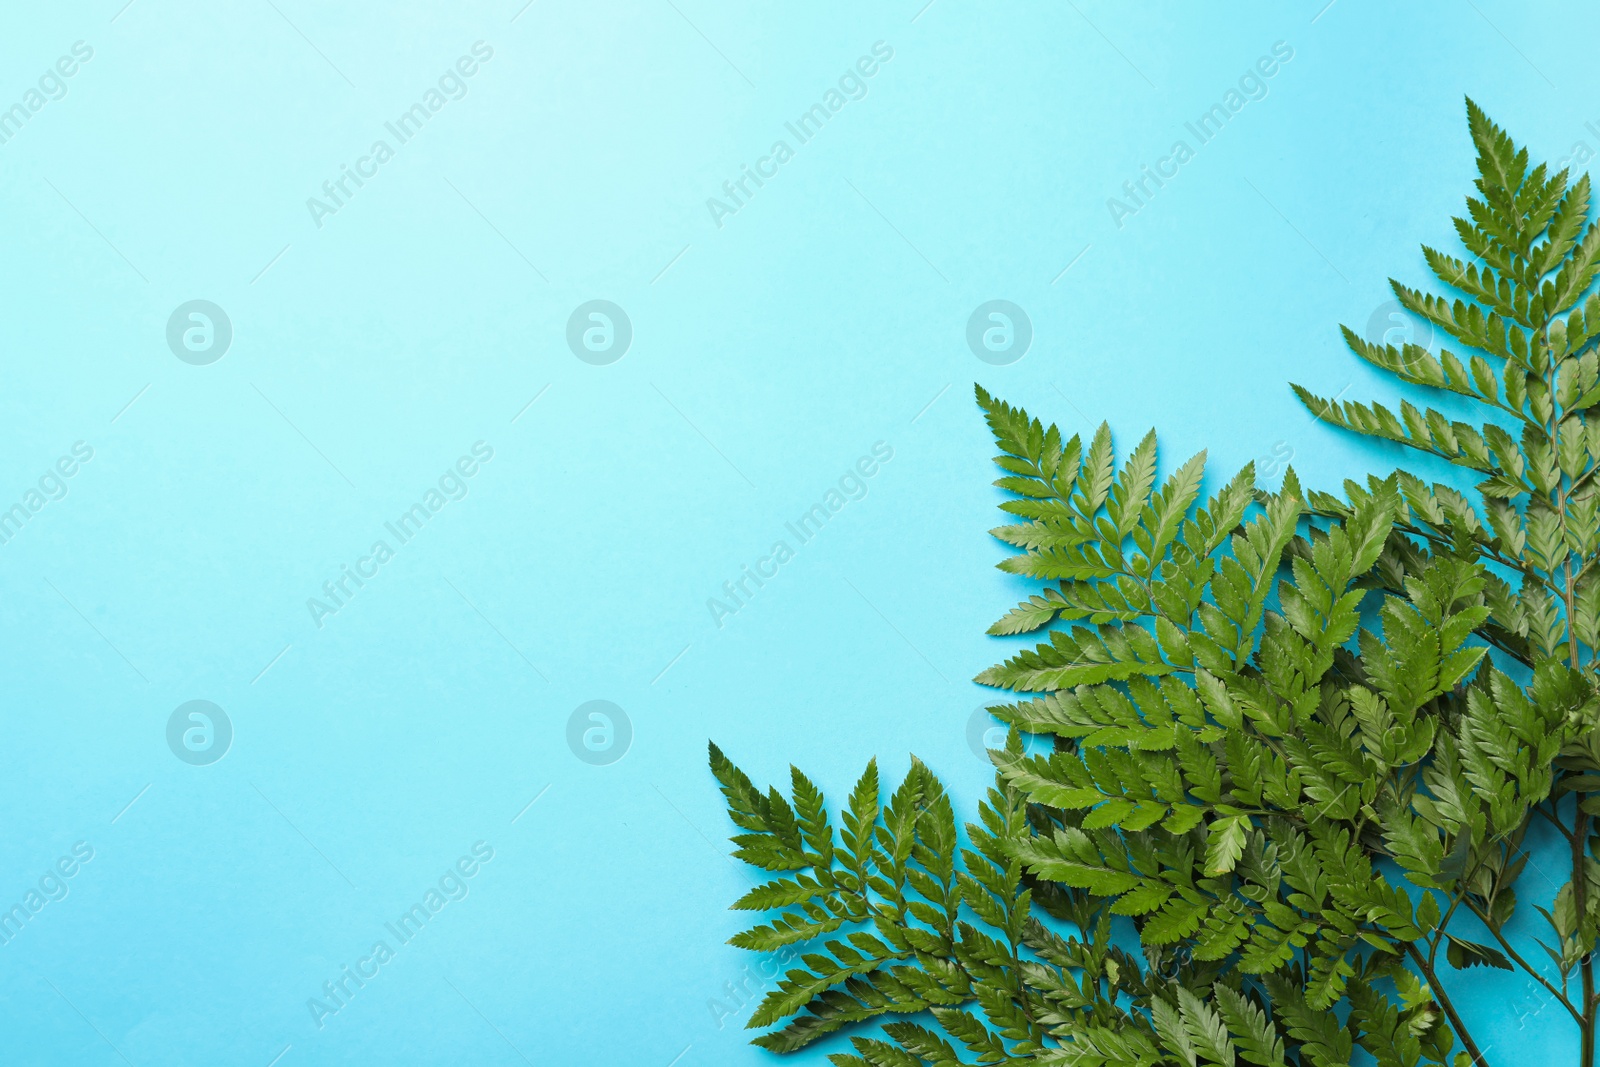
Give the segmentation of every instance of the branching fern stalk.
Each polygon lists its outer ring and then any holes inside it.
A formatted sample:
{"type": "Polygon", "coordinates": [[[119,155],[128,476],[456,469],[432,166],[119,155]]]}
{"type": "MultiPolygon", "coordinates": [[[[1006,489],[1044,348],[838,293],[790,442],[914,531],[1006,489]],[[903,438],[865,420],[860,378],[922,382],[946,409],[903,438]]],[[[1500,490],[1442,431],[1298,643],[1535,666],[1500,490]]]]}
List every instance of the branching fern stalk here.
{"type": "Polygon", "coordinates": [[[1478,473],[1474,497],[1407,472],[1345,484],[1343,496],[1304,491],[1291,470],[1278,492],[1259,492],[1249,466],[1202,502],[1203,454],[1180,466],[1159,486],[1153,433],[1118,465],[1107,426],[1086,445],[977,389],[998,447],[1009,522],[992,533],[1019,551],[1000,568],[1047,584],[990,628],[995,635],[1047,634],[977,679],[1016,696],[991,710],[1014,730],[963,850],[945,790],[920,762],[881,808],[875,765],[849,798],[837,839],[819,791],[795,770],[790,797],[760,791],[713,746],[711,763],[729,801],[741,858],[777,876],[735,905],[776,915],[733,941],[756,951],[807,946],[750,1025],[785,1023],[756,1042],[786,1052],[849,1025],[886,1018],[882,1037],[855,1036],[836,1064],[1033,1063],[1151,1067],[1347,1067],[1359,1047],[1382,1067],[1487,1063],[1485,1046],[1451,997],[1454,970],[1474,966],[1522,971],[1576,1022],[1582,1067],[1594,1067],[1597,1009],[1592,957],[1600,927],[1600,712],[1594,662],[1600,643],[1600,297],[1588,294],[1600,265],[1600,230],[1588,221],[1589,182],[1537,167],[1468,101],[1480,178],[1457,229],[1472,263],[1424,248],[1428,266],[1461,296],[1450,301],[1393,283],[1398,299],[1460,348],[1374,345],[1345,330],[1355,354],[1412,386],[1450,392],[1491,410],[1476,426],[1429,407],[1330,402],[1295,388],[1323,421],[1406,446],[1478,473]],[[1550,935],[1536,944],[1509,933],[1529,852],[1541,834],[1563,845],[1570,878],[1541,913],[1550,935]],[[1025,756],[1022,732],[1053,737],[1048,754],[1025,756]]]}
{"type": "MultiPolygon", "coordinates": [[[[1594,1067],[1599,998],[1593,964],[1600,904],[1594,816],[1600,813],[1600,745],[1589,694],[1600,637],[1600,504],[1594,477],[1600,468],[1600,298],[1589,292],[1600,265],[1600,227],[1589,221],[1590,182],[1537,166],[1469,100],[1469,124],[1478,155],[1477,197],[1468,198],[1469,218],[1454,220],[1472,263],[1424,247],[1426,261],[1438,279],[1461,295],[1451,300],[1392,283],[1398,301],[1458,344],[1461,353],[1369,344],[1345,330],[1355,354],[1408,383],[1456,394],[1487,410],[1489,421],[1476,426],[1403,401],[1399,415],[1379,404],[1333,404],[1295,388],[1314,413],[1329,423],[1410,447],[1476,472],[1478,502],[1400,474],[1412,512],[1402,530],[1413,542],[1483,566],[1487,615],[1478,635],[1533,682],[1530,688],[1499,680],[1492,689],[1504,716],[1477,735],[1495,752],[1517,748],[1517,757],[1476,764],[1454,745],[1442,744],[1432,767],[1441,779],[1412,794],[1393,835],[1394,855],[1413,883],[1439,892],[1438,934],[1450,938],[1450,920],[1466,911],[1487,929],[1501,950],[1485,961],[1533,976],[1578,1024],[1582,1067],[1594,1067]],[[1516,884],[1527,860],[1520,844],[1535,819],[1554,828],[1569,846],[1569,879],[1543,914],[1555,944],[1541,942],[1560,983],[1518,952],[1504,931],[1517,907],[1516,884]],[[1448,793],[1467,780],[1482,799],[1474,805],[1451,804],[1448,793]],[[1517,788],[1499,783],[1493,772],[1515,764],[1517,788]]],[[[1345,506],[1333,498],[1312,499],[1318,510],[1337,515],[1345,506]]]]}

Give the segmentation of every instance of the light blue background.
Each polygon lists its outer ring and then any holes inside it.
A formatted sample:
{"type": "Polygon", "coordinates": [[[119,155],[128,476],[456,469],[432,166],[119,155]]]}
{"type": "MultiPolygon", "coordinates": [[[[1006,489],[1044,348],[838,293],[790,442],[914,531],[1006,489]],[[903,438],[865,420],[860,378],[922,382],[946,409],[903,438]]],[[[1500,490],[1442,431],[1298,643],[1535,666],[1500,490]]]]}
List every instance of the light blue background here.
{"type": "MultiPolygon", "coordinates": [[[[723,944],[743,918],[725,909],[752,877],[726,857],[728,825],[704,762],[708,736],[763,783],[796,762],[839,797],[872,753],[896,776],[913,750],[944,776],[969,814],[988,777],[965,733],[986,692],[967,680],[1005,653],[983,630],[1024,588],[998,572],[991,448],[969,393],[974,380],[1075,432],[1107,418],[1125,447],[1156,425],[1168,465],[1207,447],[1217,472],[1288,451],[1307,484],[1323,486],[1395,458],[1312,425],[1285,382],[1361,398],[1389,389],[1342,351],[1335,324],[1361,325],[1387,297],[1386,277],[1422,281],[1421,240],[1448,246],[1472,170],[1461,97],[1472,95],[1544,158],[1561,158],[1600,121],[1599,12],[1581,3],[1118,3],[719,5],[708,0],[433,2],[98,0],[7,8],[0,37],[0,105],[9,105],[79,39],[95,55],[0,153],[0,506],[8,506],[80,438],[96,455],[0,552],[6,774],[0,776],[0,903],[9,906],[79,839],[96,855],[0,954],[0,1059],[25,1064],[681,1064],[771,1063],[711,1007],[751,958],[723,944]],[[470,486],[321,630],[304,604],[479,439],[496,450],[470,486]],[[477,840],[496,850],[470,887],[319,1031],[305,1005],[477,840]],[[495,56],[338,214],[314,226],[305,202],[480,39],[495,56]],[[717,628],[705,604],[880,439],[895,457],[744,609],[717,628]],[[1121,230],[1105,205],[1279,40],[1295,58],[1121,230]],[[895,56],[738,214],[714,226],[705,204],[880,39],[895,56]],[[224,359],[204,368],[178,361],[163,338],[173,308],[198,297],[225,307],[236,335],[224,359]],[[967,314],[995,297],[1027,309],[1036,339],[1020,363],[993,368],[966,349],[967,314]],[[168,714],[196,697],[225,707],[237,733],[223,761],[192,768],[166,748],[168,714]],[[632,750],[609,767],[581,763],[564,740],[568,714],[589,699],[614,700],[632,718],[632,750]],[[594,297],[624,306],[636,335],[620,363],[591,367],[565,347],[568,313],[594,297]]],[[[1497,1065],[1570,1059],[1573,1030],[1515,978],[1457,976],[1497,1065]]]]}

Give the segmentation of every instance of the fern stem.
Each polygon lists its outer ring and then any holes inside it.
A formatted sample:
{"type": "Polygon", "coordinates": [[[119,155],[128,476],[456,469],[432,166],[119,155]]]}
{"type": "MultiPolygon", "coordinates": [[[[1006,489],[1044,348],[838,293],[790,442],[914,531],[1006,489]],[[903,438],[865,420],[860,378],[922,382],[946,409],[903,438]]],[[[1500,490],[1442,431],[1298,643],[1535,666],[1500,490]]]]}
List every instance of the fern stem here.
{"type": "Polygon", "coordinates": [[[1487,911],[1468,903],[1468,907],[1483,923],[1501,947],[1509,959],[1536,981],[1569,1012],[1582,1029],[1586,1015],[1573,1005],[1570,1000],[1547,979],[1530,965],[1515,949],[1499,929],[1492,925],[1487,911]]]}
{"type": "MultiPolygon", "coordinates": [[[[1592,960],[1593,952],[1588,952],[1581,958],[1580,965],[1584,1011],[1579,1021],[1580,1035],[1580,1067],[1595,1067],[1596,1010],[1595,979],[1592,960]]],[[[1587,795],[1580,793],[1575,796],[1575,825],[1571,840],[1573,872],[1573,894],[1577,916],[1586,915],[1586,892],[1585,849],[1589,816],[1581,808],[1587,795]]]]}
{"type": "Polygon", "coordinates": [[[1462,893],[1455,896],[1449,907],[1444,913],[1436,927],[1436,934],[1429,947],[1428,960],[1430,966],[1435,962],[1438,949],[1445,939],[1447,929],[1451,918],[1459,906],[1463,903],[1466,891],[1464,888],[1462,893]]]}
{"type": "Polygon", "coordinates": [[[1570,846],[1574,838],[1574,834],[1566,828],[1555,815],[1548,811],[1541,805],[1535,805],[1532,810],[1547,821],[1565,838],[1570,846]]]}
{"type": "Polygon", "coordinates": [[[1475,1067],[1488,1067],[1488,1062],[1474,1041],[1439,980],[1434,968],[1413,944],[1407,944],[1406,950],[1426,978],[1432,993],[1449,1020],[1453,1030],[1462,1043],[1475,1067]]]}

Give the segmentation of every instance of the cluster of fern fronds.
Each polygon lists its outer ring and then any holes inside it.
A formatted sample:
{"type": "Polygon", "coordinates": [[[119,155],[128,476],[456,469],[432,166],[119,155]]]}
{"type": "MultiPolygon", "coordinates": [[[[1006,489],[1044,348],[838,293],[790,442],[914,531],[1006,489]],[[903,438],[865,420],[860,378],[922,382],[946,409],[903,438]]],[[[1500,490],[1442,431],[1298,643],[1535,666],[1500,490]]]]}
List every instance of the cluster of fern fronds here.
{"type": "Polygon", "coordinates": [[[1329,402],[1296,388],[1319,419],[1475,472],[1470,493],[1401,470],[1333,494],[1304,490],[1291,470],[1275,493],[1258,490],[1250,466],[1203,499],[1203,454],[1158,483],[1153,433],[1119,464],[1105,426],[1086,445],[977,389],[998,448],[1008,522],[992,533],[1017,551],[1001,569],[1046,584],[990,628],[998,636],[1046,631],[1045,639],[977,677],[1016,696],[990,710],[1013,729],[986,801],[962,834],[940,781],[919,761],[885,799],[874,762],[833,818],[819,790],[796,769],[789,794],[758,788],[713,745],[710,758],[737,827],[737,856],[773,876],[734,905],[766,916],[732,943],[797,959],[750,1020],[763,1047],[789,1052],[845,1028],[853,1051],[832,1055],[842,1065],[1067,1064],[1083,1067],[1347,1067],[1362,1050],[1382,1067],[1491,1062],[1451,995],[1453,972],[1472,965],[1518,972],[1574,1022],[1581,1065],[1594,1067],[1597,1006],[1592,957],[1600,924],[1600,711],[1594,662],[1600,638],[1600,299],[1589,292],[1600,264],[1600,229],[1589,221],[1589,181],[1537,165],[1468,101],[1480,177],[1456,230],[1472,261],[1424,248],[1427,265],[1456,295],[1447,299],[1393,283],[1397,300],[1448,340],[1439,350],[1372,343],[1345,330],[1352,351],[1410,386],[1453,394],[1445,408],[1329,402]],[[1554,828],[1569,880],[1541,905],[1517,896],[1534,824],[1554,828]],[[1537,906],[1546,932],[1537,938],[1512,933],[1512,918],[1537,906]],[[1053,738],[1049,752],[1027,756],[1022,733],[1053,738]],[[1450,417],[1470,402],[1487,411],[1477,425],[1450,417]]]}

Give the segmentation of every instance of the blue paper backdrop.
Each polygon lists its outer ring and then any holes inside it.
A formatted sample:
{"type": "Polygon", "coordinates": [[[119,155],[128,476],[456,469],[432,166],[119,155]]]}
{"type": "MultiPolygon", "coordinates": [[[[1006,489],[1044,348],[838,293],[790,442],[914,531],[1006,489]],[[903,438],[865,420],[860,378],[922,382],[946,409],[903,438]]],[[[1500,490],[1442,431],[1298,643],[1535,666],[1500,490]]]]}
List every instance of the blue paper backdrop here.
{"type": "MultiPolygon", "coordinates": [[[[726,907],[751,880],[726,854],[728,825],[703,760],[711,737],[762,782],[798,763],[838,797],[873,753],[897,776],[913,750],[944,776],[968,812],[987,781],[968,729],[987,694],[968,679],[1005,653],[983,630],[1023,589],[998,571],[990,445],[969,394],[974,381],[1076,432],[1108,419],[1124,447],[1159,426],[1166,466],[1208,447],[1216,471],[1290,460],[1313,486],[1394,461],[1311,423],[1285,382],[1360,398],[1389,388],[1342,351],[1335,324],[1385,326],[1386,277],[1422,280],[1419,241],[1447,244],[1472,172],[1461,98],[1469,92],[1546,159],[1600,150],[1599,11],[1572,3],[979,4],[963,0],[741,7],[702,0],[393,2],[96,0],[8,8],[0,37],[0,509],[0,598],[6,773],[0,776],[0,908],[21,905],[0,951],[0,1059],[17,1064],[749,1064],[772,1061],[739,1031],[757,989],[726,907]],[[987,301],[1010,302],[975,350],[967,321],[987,301]],[[828,519],[804,541],[787,527],[820,502],[828,519]]],[[[1456,980],[1499,1065],[1570,1059],[1573,1031],[1515,978],[1474,973],[1456,980]]]]}

